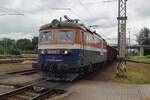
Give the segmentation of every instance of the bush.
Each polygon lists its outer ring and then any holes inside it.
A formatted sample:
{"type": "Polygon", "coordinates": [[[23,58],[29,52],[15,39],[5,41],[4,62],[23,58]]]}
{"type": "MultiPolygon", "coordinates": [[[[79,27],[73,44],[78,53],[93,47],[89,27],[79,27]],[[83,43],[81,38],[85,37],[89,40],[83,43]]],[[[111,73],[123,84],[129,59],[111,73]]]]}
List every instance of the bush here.
{"type": "Polygon", "coordinates": [[[38,52],[34,51],[22,51],[22,54],[36,54],[38,52]]]}
{"type": "MultiPolygon", "coordinates": [[[[12,48],[5,48],[5,52],[6,54],[15,55],[20,55],[22,53],[18,52],[20,51],[15,48],[11,47],[12,48]]],[[[0,46],[0,54],[4,54],[4,47],[0,46]]]]}
{"type": "Polygon", "coordinates": [[[133,52],[131,52],[127,54],[129,55],[127,56],[137,56],[137,54],[133,52]]]}
{"type": "Polygon", "coordinates": [[[4,49],[0,44],[0,54],[3,54],[4,53],[4,49]]]}
{"type": "Polygon", "coordinates": [[[4,54],[5,52],[5,54],[16,55],[20,55],[21,53],[32,54],[36,54],[38,51],[37,47],[38,41],[38,37],[34,37],[32,40],[32,41],[29,39],[21,39],[17,40],[17,41],[12,39],[6,38],[5,38],[1,40],[0,41],[0,54],[4,54]]]}
{"type": "Polygon", "coordinates": [[[150,59],[150,55],[146,55],[145,57],[149,59],[150,59]]]}
{"type": "Polygon", "coordinates": [[[11,56],[12,55],[20,55],[21,54],[19,50],[13,49],[10,51],[11,56]]]}

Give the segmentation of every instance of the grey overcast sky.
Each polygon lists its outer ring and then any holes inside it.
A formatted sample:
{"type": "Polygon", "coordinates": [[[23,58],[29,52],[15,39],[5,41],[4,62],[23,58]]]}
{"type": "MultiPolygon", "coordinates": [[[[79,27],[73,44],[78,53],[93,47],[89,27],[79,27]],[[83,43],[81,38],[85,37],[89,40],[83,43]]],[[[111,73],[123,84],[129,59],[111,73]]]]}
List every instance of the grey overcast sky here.
{"type": "MultiPolygon", "coordinates": [[[[100,25],[96,29],[98,33],[110,43],[114,43],[116,42],[117,34],[117,20],[116,18],[118,14],[117,13],[117,0],[112,0],[113,2],[106,3],[102,2],[106,0],[0,0],[0,38],[7,37],[16,39],[23,38],[31,38],[38,35],[38,30],[41,25],[51,22],[51,20],[55,18],[59,19],[59,17],[66,15],[67,15],[72,18],[76,18],[79,19],[87,25],[100,25]],[[72,10],[55,10],[51,8],[69,8],[72,10]],[[24,16],[10,15],[6,15],[9,14],[15,14],[18,13],[24,14],[24,16]]],[[[145,27],[149,27],[150,29],[150,3],[146,0],[128,0],[127,5],[127,14],[128,18],[127,25],[127,29],[131,31],[132,44],[133,43],[135,43],[135,39],[136,39],[135,35],[136,33],[137,35],[141,28],[145,27]]]]}

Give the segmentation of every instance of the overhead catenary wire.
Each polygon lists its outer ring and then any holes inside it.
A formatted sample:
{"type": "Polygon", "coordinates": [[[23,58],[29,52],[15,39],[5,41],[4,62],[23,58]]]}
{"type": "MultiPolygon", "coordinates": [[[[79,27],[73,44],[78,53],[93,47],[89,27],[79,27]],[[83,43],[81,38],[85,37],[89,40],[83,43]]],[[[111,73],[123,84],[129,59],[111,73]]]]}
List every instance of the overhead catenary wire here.
{"type": "Polygon", "coordinates": [[[106,3],[117,2],[117,0],[103,0],[102,3],[106,3]]]}
{"type": "Polygon", "coordinates": [[[0,16],[13,15],[24,15],[24,14],[11,9],[9,9],[5,7],[0,7],[0,12],[2,12],[0,15],[0,16]]]}
{"type": "Polygon", "coordinates": [[[77,14],[73,9],[62,3],[62,1],[60,0],[60,2],[59,2],[56,0],[58,3],[59,5],[60,3],[62,7],[62,5],[66,7],[64,8],[65,7],[56,8],[54,9],[59,10],[67,10],[73,14],[77,17],[81,19],[83,19],[83,15],[82,17],[77,14]]]}
{"type": "Polygon", "coordinates": [[[88,7],[85,6],[81,1],[82,0],[78,0],[80,5],[86,10],[87,10],[90,18],[92,16],[94,18],[93,14],[91,12],[88,7]]]}

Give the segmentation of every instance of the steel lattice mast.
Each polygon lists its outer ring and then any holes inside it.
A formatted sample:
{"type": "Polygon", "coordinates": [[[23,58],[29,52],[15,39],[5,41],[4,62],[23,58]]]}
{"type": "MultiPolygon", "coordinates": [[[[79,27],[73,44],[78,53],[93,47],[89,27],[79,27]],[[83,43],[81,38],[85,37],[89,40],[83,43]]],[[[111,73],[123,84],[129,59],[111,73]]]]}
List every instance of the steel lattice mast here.
{"type": "Polygon", "coordinates": [[[118,0],[118,18],[117,16],[118,22],[118,42],[119,56],[121,58],[125,58],[126,56],[126,22],[127,18],[126,13],[126,4],[127,0],[118,0]]]}

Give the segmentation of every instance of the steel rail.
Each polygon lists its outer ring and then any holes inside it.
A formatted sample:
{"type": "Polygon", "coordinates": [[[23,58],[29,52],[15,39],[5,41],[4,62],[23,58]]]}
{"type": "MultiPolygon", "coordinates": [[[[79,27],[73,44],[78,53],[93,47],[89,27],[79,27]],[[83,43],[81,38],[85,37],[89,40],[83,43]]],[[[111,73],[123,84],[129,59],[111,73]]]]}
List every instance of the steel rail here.
{"type": "Polygon", "coordinates": [[[65,84],[69,84],[67,83],[61,83],[49,89],[43,93],[36,96],[28,100],[43,100],[48,97],[50,97],[54,95],[66,93],[64,92],[67,92],[60,87],[67,85],[65,84]],[[60,89],[59,90],[59,88],[60,88],[60,89]]]}
{"type": "MultiPolygon", "coordinates": [[[[62,94],[66,92],[60,87],[63,87],[69,83],[60,83],[50,88],[45,89],[45,91],[43,93],[39,94],[27,99],[28,100],[42,100],[46,98],[50,98],[52,96],[62,94]]],[[[31,89],[32,87],[37,85],[38,83],[46,81],[47,80],[43,80],[41,81],[32,83],[28,85],[15,89],[4,93],[0,94],[0,100],[4,100],[9,98],[14,97],[21,94],[22,95],[21,93],[23,93],[31,89]]],[[[34,94],[34,91],[33,92],[34,94]]]]}
{"type": "Polygon", "coordinates": [[[29,89],[35,85],[41,82],[43,82],[47,80],[42,80],[38,82],[34,82],[25,86],[18,88],[15,89],[4,93],[0,94],[0,100],[5,100],[5,99],[10,97],[11,96],[15,96],[15,95],[25,91],[28,89],[29,89]]]}
{"type": "Polygon", "coordinates": [[[48,97],[49,99],[51,96],[58,95],[65,93],[67,91],[60,89],[62,90],[56,89],[50,89],[46,91],[45,92],[34,97],[28,100],[43,100],[48,97]]]}
{"type": "Polygon", "coordinates": [[[132,59],[128,59],[125,61],[132,62],[145,64],[150,64],[149,62],[140,61],[130,60],[132,59]]]}
{"type": "Polygon", "coordinates": [[[34,97],[28,100],[41,100],[45,98],[53,95],[56,94],[56,91],[52,90],[49,90],[45,91],[45,92],[34,97]]]}
{"type": "Polygon", "coordinates": [[[0,64],[4,64],[15,63],[20,63],[24,61],[29,60],[36,61],[38,59],[36,58],[20,58],[18,59],[0,59],[0,64]]]}
{"type": "Polygon", "coordinates": [[[0,100],[5,100],[5,98],[7,98],[11,96],[13,96],[28,89],[34,85],[32,84],[19,88],[6,92],[2,94],[0,94],[0,100]]]}
{"type": "Polygon", "coordinates": [[[30,69],[28,70],[19,71],[7,73],[5,74],[23,74],[34,73],[38,71],[34,69],[30,69]]]}

